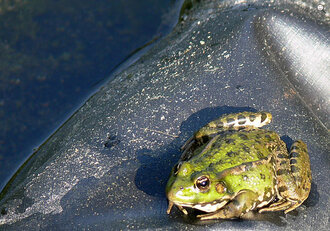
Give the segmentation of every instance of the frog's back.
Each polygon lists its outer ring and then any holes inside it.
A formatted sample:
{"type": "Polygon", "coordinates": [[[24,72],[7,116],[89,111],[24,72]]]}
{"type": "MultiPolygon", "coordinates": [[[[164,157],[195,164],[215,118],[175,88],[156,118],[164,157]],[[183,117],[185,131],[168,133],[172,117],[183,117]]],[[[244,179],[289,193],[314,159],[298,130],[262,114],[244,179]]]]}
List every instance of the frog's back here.
{"type": "Polygon", "coordinates": [[[260,129],[256,129],[254,130],[244,130],[232,132],[229,131],[222,134],[215,138],[206,150],[194,157],[191,161],[195,162],[196,166],[199,166],[200,170],[208,168],[211,168],[217,172],[220,172],[226,169],[245,163],[259,160],[267,158],[272,153],[272,149],[279,143],[279,137],[276,132],[260,129]]]}

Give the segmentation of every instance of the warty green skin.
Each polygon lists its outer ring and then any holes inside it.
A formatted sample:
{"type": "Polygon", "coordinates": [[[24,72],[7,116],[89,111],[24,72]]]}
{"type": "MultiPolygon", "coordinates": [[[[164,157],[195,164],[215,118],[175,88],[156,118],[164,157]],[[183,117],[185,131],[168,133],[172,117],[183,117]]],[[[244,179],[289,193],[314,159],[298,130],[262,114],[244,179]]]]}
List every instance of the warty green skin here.
{"type": "MultiPolygon", "coordinates": [[[[223,116],[217,120],[211,122],[198,131],[184,149],[184,153],[179,162],[172,171],[166,187],[166,193],[170,203],[168,213],[174,203],[184,214],[188,213],[183,207],[194,208],[208,213],[199,217],[203,219],[230,218],[240,217],[251,210],[258,209],[262,212],[284,210],[288,212],[299,206],[308,196],[310,188],[310,170],[307,150],[300,153],[300,159],[296,159],[295,163],[290,164],[290,158],[285,144],[275,132],[257,128],[271,121],[271,114],[263,112],[258,113],[245,112],[223,116]],[[207,187],[201,189],[198,185],[199,179],[207,179],[207,187]],[[290,169],[293,165],[300,170],[293,173],[290,169]],[[307,170],[300,169],[296,166],[304,164],[307,170]],[[209,140],[203,143],[203,133],[209,140]],[[249,121],[250,115],[254,120],[255,125],[249,121]],[[226,126],[230,121],[234,126],[226,126]],[[273,204],[274,199],[279,201],[273,204]],[[241,118],[245,118],[243,124],[241,118]],[[240,119],[241,123],[236,122],[240,119]]],[[[294,144],[298,149],[303,149],[303,144],[300,140],[294,144]]]]}

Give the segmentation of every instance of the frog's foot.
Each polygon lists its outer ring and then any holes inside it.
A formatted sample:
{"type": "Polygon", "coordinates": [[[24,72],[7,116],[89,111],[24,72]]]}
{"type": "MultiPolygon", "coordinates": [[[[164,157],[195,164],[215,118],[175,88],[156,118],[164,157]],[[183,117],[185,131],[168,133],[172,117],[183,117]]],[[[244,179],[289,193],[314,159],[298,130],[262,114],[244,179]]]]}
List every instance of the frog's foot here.
{"type": "MultiPolygon", "coordinates": [[[[169,201],[168,209],[167,210],[167,214],[171,214],[170,213],[172,209],[175,204],[171,201],[169,201]]],[[[185,215],[189,215],[188,214],[187,210],[182,207],[183,206],[177,205],[176,205],[180,211],[184,213],[185,215]]]]}
{"type": "Polygon", "coordinates": [[[284,212],[285,214],[295,209],[301,205],[302,203],[302,201],[292,201],[284,199],[270,205],[269,207],[260,209],[258,212],[261,213],[271,211],[278,211],[285,210],[284,212]]]}

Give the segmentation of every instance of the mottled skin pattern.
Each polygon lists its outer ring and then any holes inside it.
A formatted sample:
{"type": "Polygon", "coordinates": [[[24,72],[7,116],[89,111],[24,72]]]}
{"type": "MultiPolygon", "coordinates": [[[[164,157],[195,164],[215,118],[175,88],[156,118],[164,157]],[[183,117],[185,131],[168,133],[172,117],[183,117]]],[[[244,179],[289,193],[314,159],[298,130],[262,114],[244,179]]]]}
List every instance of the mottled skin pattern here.
{"type": "Polygon", "coordinates": [[[309,195],[311,184],[311,175],[310,164],[306,145],[301,141],[294,142],[289,153],[284,142],[280,138],[277,133],[259,128],[271,122],[272,117],[270,113],[264,112],[243,112],[223,116],[209,123],[196,132],[182,147],[183,153],[179,161],[172,170],[171,175],[166,187],[166,192],[169,202],[168,214],[175,204],[183,213],[187,214],[185,207],[197,209],[207,213],[197,216],[201,219],[237,218],[252,210],[256,209],[260,212],[285,210],[285,214],[299,206],[309,195]]]}

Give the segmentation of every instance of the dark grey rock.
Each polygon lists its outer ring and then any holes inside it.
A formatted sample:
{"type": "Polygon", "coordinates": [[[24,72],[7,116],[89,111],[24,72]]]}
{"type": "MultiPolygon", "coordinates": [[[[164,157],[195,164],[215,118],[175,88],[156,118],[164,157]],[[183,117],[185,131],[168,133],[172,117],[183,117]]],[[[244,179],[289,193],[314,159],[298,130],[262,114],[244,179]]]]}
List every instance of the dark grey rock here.
{"type": "Polygon", "coordinates": [[[173,32],[154,47],[140,60],[119,74],[96,93],[28,159],[0,194],[0,228],[8,230],[47,229],[55,230],[108,229],[202,229],[239,230],[243,229],[270,230],[324,230],[328,229],[329,209],[329,145],[328,127],[329,57],[329,13],[326,9],[318,10],[315,1],[293,1],[274,4],[263,1],[243,1],[251,4],[235,4],[236,1],[202,1],[182,15],[182,19],[173,32]],[[269,128],[278,132],[288,143],[300,138],[307,143],[310,154],[313,182],[310,196],[304,204],[296,210],[286,215],[282,213],[251,214],[252,220],[225,220],[200,223],[191,216],[186,218],[175,208],[170,215],[166,215],[167,201],[163,191],[171,168],[180,156],[179,148],[194,131],[209,121],[223,114],[244,110],[263,110],[271,112],[274,118],[269,128]]]}

